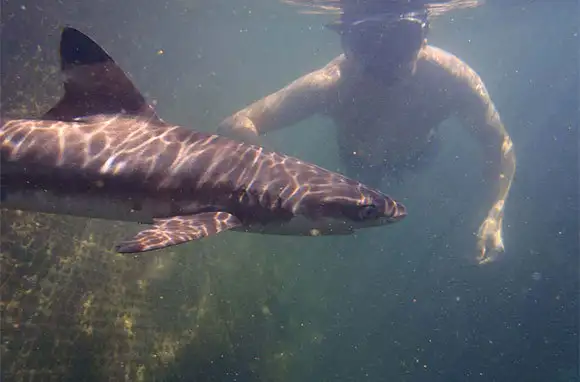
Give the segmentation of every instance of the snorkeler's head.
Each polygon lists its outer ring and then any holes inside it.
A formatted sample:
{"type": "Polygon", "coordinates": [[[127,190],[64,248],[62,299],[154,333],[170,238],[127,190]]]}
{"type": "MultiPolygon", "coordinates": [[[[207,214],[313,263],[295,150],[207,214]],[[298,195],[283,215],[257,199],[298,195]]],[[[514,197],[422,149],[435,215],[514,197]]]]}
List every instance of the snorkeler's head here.
{"type": "Polygon", "coordinates": [[[317,14],[331,14],[340,15],[340,20],[327,26],[340,34],[346,56],[359,67],[383,82],[393,80],[414,69],[420,48],[425,44],[429,26],[428,20],[453,10],[473,8],[482,4],[485,0],[280,0],[284,2],[305,7],[304,13],[317,14]]]}
{"type": "Polygon", "coordinates": [[[398,14],[386,13],[360,17],[354,17],[345,13],[341,16],[341,20],[327,26],[340,34],[345,55],[350,59],[354,59],[365,71],[380,76],[397,76],[412,69],[419,51],[425,42],[429,26],[426,11],[398,14]]]}

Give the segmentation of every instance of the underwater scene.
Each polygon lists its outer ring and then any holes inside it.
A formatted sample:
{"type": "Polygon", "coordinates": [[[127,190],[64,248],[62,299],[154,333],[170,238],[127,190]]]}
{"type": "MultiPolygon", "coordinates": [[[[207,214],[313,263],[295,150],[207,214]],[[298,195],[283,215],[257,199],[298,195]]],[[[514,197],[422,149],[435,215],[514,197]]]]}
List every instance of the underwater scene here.
{"type": "Polygon", "coordinates": [[[67,381],[324,382],[580,382],[579,227],[580,5],[573,0],[123,0],[1,0],[0,91],[1,102],[0,229],[0,381],[5,382],[67,381]]]}

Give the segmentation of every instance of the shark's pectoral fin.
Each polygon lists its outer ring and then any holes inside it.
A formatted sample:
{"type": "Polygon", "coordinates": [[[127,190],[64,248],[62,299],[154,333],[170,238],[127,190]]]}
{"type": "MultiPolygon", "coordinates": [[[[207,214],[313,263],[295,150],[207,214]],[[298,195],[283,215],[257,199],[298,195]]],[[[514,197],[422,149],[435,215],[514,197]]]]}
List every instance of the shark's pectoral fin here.
{"type": "Polygon", "coordinates": [[[116,251],[120,253],[132,253],[149,251],[180,244],[216,234],[220,232],[240,226],[241,222],[234,216],[225,212],[209,212],[188,216],[178,216],[170,218],[160,219],[155,219],[153,227],[139,232],[135,237],[116,246],[116,251]]]}

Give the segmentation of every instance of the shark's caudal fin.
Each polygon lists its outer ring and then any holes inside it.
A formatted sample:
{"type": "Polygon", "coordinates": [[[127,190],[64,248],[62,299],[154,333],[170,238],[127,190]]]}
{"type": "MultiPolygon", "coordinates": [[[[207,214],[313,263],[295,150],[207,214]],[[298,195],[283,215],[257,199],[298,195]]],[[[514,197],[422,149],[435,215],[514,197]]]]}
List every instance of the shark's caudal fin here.
{"type": "Polygon", "coordinates": [[[119,66],[114,61],[98,44],[81,32],[71,27],[65,27],[61,35],[60,48],[61,70],[64,76],[64,94],[60,101],[42,117],[43,119],[62,120],[68,121],[78,118],[88,117],[100,114],[118,114],[139,115],[163,123],[152,108],[119,66]]]}
{"type": "Polygon", "coordinates": [[[179,216],[162,219],[155,219],[153,227],[139,232],[133,239],[123,242],[116,246],[117,253],[130,253],[145,252],[180,244],[216,234],[220,232],[240,226],[241,222],[234,216],[225,212],[209,212],[188,216],[179,216]]]}

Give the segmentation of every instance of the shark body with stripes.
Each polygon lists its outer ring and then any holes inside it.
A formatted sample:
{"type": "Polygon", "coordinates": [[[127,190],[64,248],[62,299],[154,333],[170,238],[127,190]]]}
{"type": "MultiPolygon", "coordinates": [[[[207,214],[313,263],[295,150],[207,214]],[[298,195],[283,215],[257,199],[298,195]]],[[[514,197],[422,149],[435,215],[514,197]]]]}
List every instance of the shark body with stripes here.
{"type": "Polygon", "coordinates": [[[2,192],[0,206],[4,208],[142,223],[149,226],[131,238],[118,244],[116,250],[122,253],[146,252],[199,239],[227,230],[272,234],[305,235],[347,235],[360,228],[391,224],[406,216],[405,207],[388,196],[356,181],[301,160],[223,137],[169,124],[159,118],[124,72],[100,46],[78,30],[67,27],[62,30],[60,45],[61,67],[64,77],[64,95],[56,105],[40,118],[7,120],[1,122],[0,138],[1,150],[0,184],[2,192]]]}

